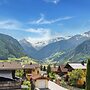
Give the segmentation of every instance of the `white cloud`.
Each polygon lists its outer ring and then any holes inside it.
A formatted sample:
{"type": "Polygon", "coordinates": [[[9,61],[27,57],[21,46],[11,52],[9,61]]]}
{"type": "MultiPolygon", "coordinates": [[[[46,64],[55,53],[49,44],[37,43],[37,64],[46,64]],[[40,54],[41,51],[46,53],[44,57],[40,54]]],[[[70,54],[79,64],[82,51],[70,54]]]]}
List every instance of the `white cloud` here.
{"type": "Polygon", "coordinates": [[[48,3],[58,4],[60,1],[61,0],[43,0],[48,3]]]}
{"type": "Polygon", "coordinates": [[[35,28],[30,28],[25,31],[30,32],[37,35],[35,36],[37,37],[33,36],[35,37],[30,37],[30,35],[27,39],[27,40],[33,43],[36,43],[37,41],[41,42],[39,41],[46,41],[50,39],[51,37],[51,30],[50,29],[42,28],[33,29],[35,28]]]}
{"type": "Polygon", "coordinates": [[[39,19],[32,21],[28,22],[31,24],[35,24],[39,25],[46,24],[52,24],[60,21],[67,20],[71,19],[73,17],[65,16],[67,17],[58,18],[50,20],[45,19],[45,18],[44,14],[41,14],[41,17],[39,19]]]}
{"type": "Polygon", "coordinates": [[[21,29],[21,23],[15,20],[2,20],[4,21],[0,21],[0,29],[9,30],[14,30],[21,29]]]}
{"type": "Polygon", "coordinates": [[[34,29],[35,28],[30,28],[25,31],[34,33],[43,34],[49,33],[50,30],[48,29],[40,28],[34,29]]]}

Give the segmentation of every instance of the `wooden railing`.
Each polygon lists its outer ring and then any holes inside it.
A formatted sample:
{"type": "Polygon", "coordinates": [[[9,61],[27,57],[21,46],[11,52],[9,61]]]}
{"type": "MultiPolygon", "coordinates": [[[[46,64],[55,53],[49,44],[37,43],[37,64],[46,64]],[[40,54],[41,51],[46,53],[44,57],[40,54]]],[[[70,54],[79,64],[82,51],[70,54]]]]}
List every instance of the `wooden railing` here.
{"type": "Polygon", "coordinates": [[[21,87],[21,82],[13,81],[0,81],[0,90],[4,89],[8,90],[6,89],[20,89],[21,87]]]}

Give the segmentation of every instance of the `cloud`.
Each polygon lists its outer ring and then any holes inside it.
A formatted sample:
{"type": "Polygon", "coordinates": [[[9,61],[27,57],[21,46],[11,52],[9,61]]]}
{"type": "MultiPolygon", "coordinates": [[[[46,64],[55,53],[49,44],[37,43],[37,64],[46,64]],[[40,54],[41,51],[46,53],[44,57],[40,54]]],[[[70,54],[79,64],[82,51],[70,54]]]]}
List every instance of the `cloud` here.
{"type": "Polygon", "coordinates": [[[35,28],[37,29],[33,28],[28,28],[30,29],[26,29],[25,31],[30,32],[34,34],[34,33],[37,34],[44,36],[44,35],[48,35],[49,37],[50,33],[51,30],[46,28],[35,28]]]}
{"type": "Polygon", "coordinates": [[[36,30],[35,28],[31,28],[26,30],[27,32],[33,33],[34,37],[30,36],[28,38],[26,38],[28,42],[28,41],[31,42],[33,44],[37,43],[37,42],[42,42],[43,41],[47,43],[49,42],[49,40],[51,40],[51,39],[55,39],[56,37],[63,37],[63,36],[61,36],[61,34],[57,32],[52,33],[52,29],[48,29],[48,28],[37,28],[36,30]],[[34,34],[36,34],[34,35],[34,34]],[[36,36],[35,36],[36,35],[36,36]]]}
{"type": "Polygon", "coordinates": [[[60,18],[58,18],[50,20],[45,19],[45,18],[44,14],[41,14],[40,18],[36,20],[28,22],[31,24],[35,24],[39,25],[46,24],[52,24],[60,21],[67,20],[71,19],[73,17],[68,16],[60,18]]]}
{"type": "Polygon", "coordinates": [[[13,20],[2,20],[4,21],[0,21],[0,29],[9,30],[15,30],[20,29],[22,25],[21,24],[19,21],[13,20]]]}
{"type": "Polygon", "coordinates": [[[25,31],[29,32],[34,34],[33,35],[35,34],[37,36],[32,37],[30,36],[26,39],[30,42],[35,43],[38,41],[40,42],[41,41],[46,41],[50,39],[51,37],[51,30],[46,28],[36,28],[38,29],[32,28],[30,28],[25,31]]]}
{"type": "Polygon", "coordinates": [[[60,1],[61,0],[43,0],[48,3],[58,4],[60,1]]]}

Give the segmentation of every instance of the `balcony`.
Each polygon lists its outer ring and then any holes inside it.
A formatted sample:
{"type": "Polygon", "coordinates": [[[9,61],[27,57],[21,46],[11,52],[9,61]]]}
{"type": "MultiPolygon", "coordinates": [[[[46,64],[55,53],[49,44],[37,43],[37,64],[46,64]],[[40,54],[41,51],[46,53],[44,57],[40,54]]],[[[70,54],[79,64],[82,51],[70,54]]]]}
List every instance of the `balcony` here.
{"type": "Polygon", "coordinates": [[[3,89],[7,90],[7,89],[9,90],[12,89],[10,90],[15,89],[19,89],[20,90],[21,88],[21,82],[17,81],[0,81],[0,90],[4,90],[3,89]]]}

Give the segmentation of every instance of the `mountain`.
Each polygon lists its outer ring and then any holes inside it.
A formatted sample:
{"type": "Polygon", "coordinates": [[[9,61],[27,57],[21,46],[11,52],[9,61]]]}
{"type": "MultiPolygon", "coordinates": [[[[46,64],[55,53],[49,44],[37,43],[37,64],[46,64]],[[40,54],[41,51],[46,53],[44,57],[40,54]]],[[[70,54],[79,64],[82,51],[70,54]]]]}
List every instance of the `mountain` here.
{"type": "Polygon", "coordinates": [[[88,59],[86,58],[90,58],[90,39],[89,39],[85,41],[80,44],[74,49],[61,54],[60,56],[60,52],[55,55],[59,55],[57,56],[53,55],[50,59],[49,57],[50,60],[55,61],[60,61],[58,62],[63,63],[68,61],[72,62],[70,61],[74,62],[86,60],[88,59]]]}
{"type": "Polygon", "coordinates": [[[73,60],[79,61],[80,60],[84,60],[90,57],[90,39],[88,40],[87,40],[82,43],[75,48],[72,55],[73,57],[70,59],[73,60]]]}
{"type": "Polygon", "coordinates": [[[0,34],[0,60],[3,59],[8,59],[10,57],[16,57],[16,58],[26,55],[23,53],[23,49],[21,45],[20,45],[18,41],[10,36],[4,34],[0,34]]]}
{"type": "Polygon", "coordinates": [[[31,57],[39,60],[45,60],[43,61],[47,60],[58,61],[63,62],[65,61],[74,59],[74,61],[76,58],[76,57],[79,58],[78,54],[75,56],[75,52],[75,50],[77,51],[76,49],[79,45],[85,41],[90,39],[90,31],[88,32],[83,33],[85,34],[78,34],[73,36],[68,39],[66,39],[59,37],[51,39],[52,40],[38,42],[38,41],[35,43],[34,44],[30,43],[30,40],[28,43],[28,40],[21,41],[26,43],[21,43],[21,44],[24,49],[26,53],[30,53],[27,55],[31,56],[33,56],[31,57]],[[75,58],[73,57],[76,56],[75,57],[75,58]]]}
{"type": "Polygon", "coordinates": [[[34,55],[37,51],[32,45],[32,44],[25,39],[19,41],[21,45],[24,49],[24,51],[29,57],[33,57],[34,55]]]}
{"type": "Polygon", "coordinates": [[[33,46],[36,50],[40,50],[41,49],[47,45],[51,43],[57,42],[58,41],[65,40],[65,38],[61,37],[55,37],[47,40],[43,40],[34,42],[32,42],[28,39],[24,39],[33,46]]]}
{"type": "MultiPolygon", "coordinates": [[[[47,45],[41,49],[39,50],[37,54],[35,54],[35,58],[43,60],[43,59],[47,59],[52,57],[50,56],[54,57],[52,56],[59,52],[61,53],[64,52],[64,53],[73,49],[86,40],[87,40],[90,38],[82,35],[76,35],[72,37],[66,40],[56,41],[58,42],[51,43],[47,45]]],[[[61,55],[60,54],[60,56],[61,56],[61,55]]],[[[56,57],[56,56],[55,55],[55,57],[56,57]]]]}

